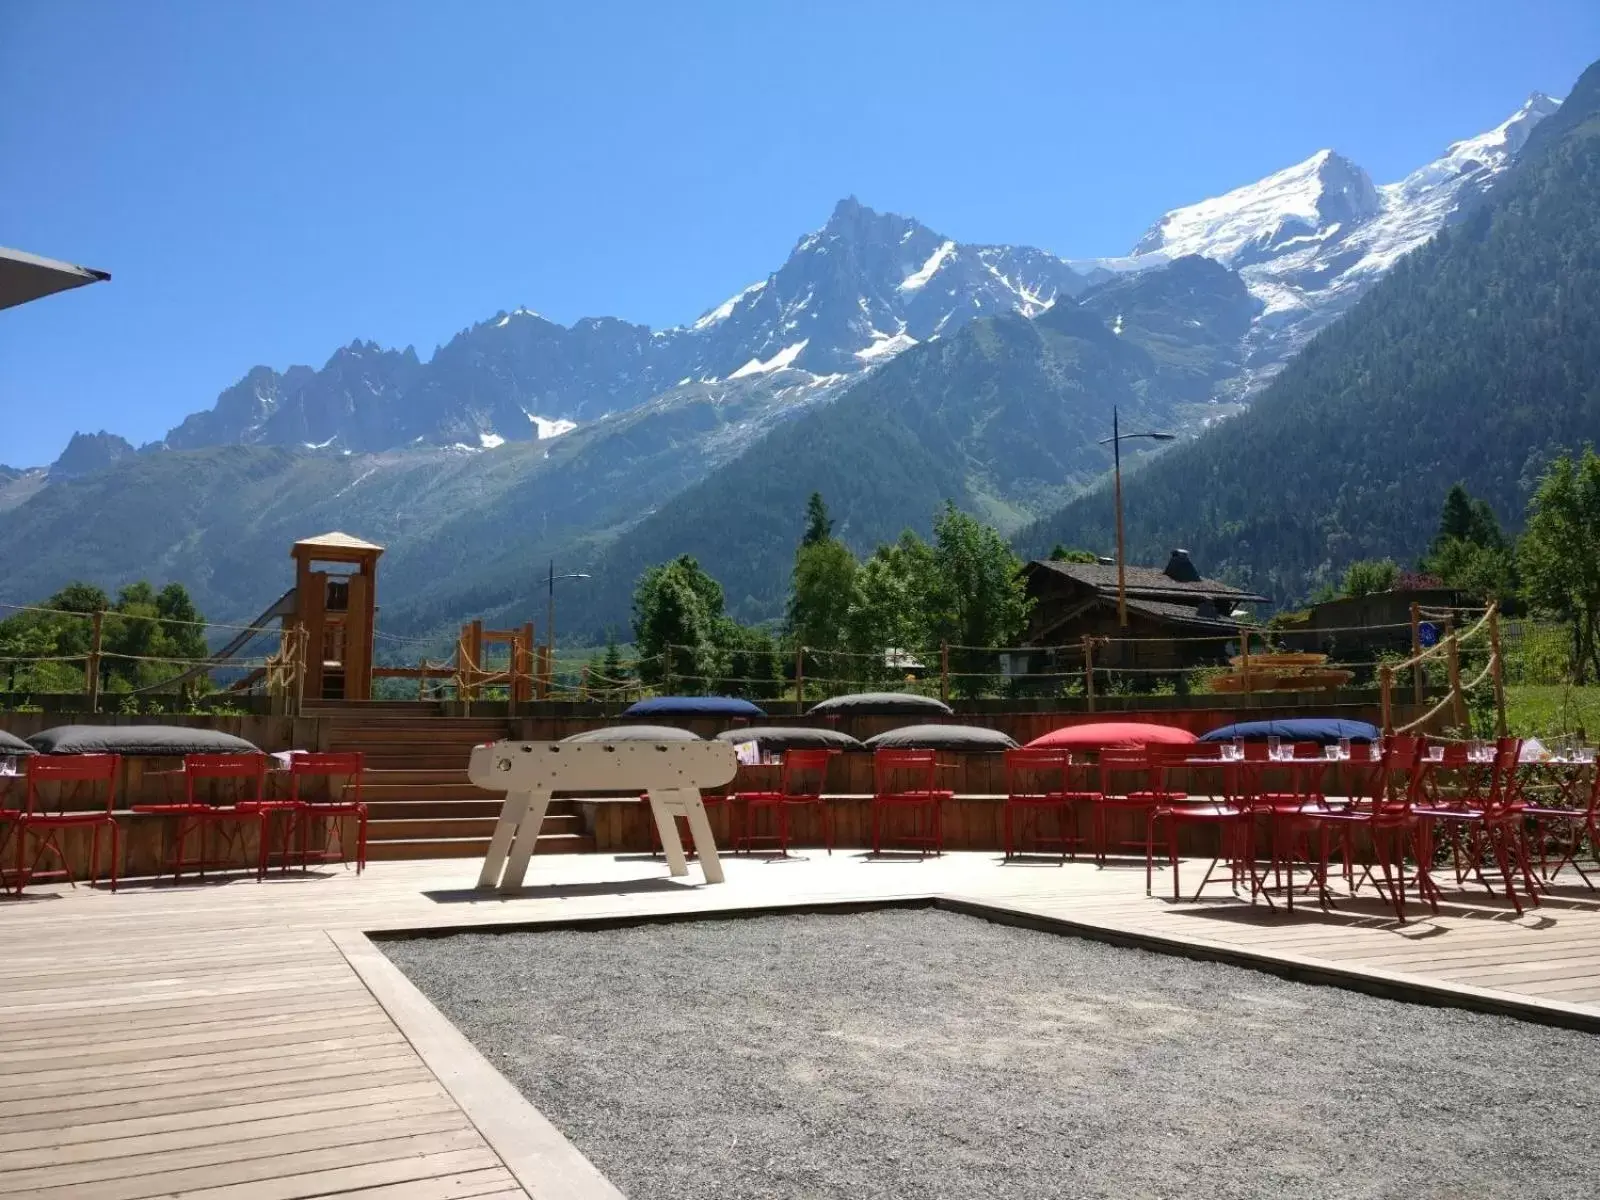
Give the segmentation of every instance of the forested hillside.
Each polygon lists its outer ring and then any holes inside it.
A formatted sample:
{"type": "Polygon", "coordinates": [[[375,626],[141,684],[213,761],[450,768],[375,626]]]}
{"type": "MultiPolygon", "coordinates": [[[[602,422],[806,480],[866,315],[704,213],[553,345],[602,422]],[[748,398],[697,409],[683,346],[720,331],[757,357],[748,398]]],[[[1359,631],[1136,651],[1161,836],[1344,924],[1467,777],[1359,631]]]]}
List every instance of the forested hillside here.
{"type": "MultiPolygon", "coordinates": [[[[1129,556],[1136,561],[1163,561],[1170,546],[1186,546],[1204,567],[1289,602],[1332,580],[1352,560],[1387,556],[1414,562],[1432,535],[1439,497],[1458,479],[1489,502],[1503,520],[1518,521],[1543,468],[1558,452],[1600,438],[1600,68],[1588,68],[1560,110],[1535,130],[1518,164],[1480,208],[1397,265],[1343,321],[1321,334],[1241,416],[1218,424],[1125,480],[1129,556]]],[[[1039,554],[1055,543],[1104,545],[1109,503],[1097,490],[1023,532],[1016,543],[1025,554],[1039,554]]]]}

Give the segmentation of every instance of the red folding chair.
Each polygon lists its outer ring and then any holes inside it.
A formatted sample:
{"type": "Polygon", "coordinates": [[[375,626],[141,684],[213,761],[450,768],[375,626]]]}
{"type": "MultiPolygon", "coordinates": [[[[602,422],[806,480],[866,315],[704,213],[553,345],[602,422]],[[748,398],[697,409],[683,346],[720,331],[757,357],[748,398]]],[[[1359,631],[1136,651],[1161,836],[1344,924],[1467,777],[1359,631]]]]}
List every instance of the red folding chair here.
{"type": "Polygon", "coordinates": [[[1316,861],[1307,838],[1307,829],[1296,821],[1302,811],[1319,809],[1324,803],[1322,781],[1329,765],[1322,744],[1313,742],[1294,743],[1282,748],[1289,754],[1290,764],[1272,757],[1270,743],[1258,741],[1242,743],[1243,758],[1233,765],[1235,800],[1246,812],[1246,859],[1251,877],[1252,901],[1259,894],[1271,904],[1269,885],[1258,871],[1257,832],[1263,821],[1267,828],[1268,870],[1272,878],[1271,887],[1284,890],[1287,906],[1292,912],[1297,849],[1304,861],[1314,868],[1316,861]]]}
{"type": "Polygon", "coordinates": [[[1570,864],[1590,891],[1596,891],[1594,882],[1577,860],[1586,842],[1596,867],[1600,869],[1600,765],[1591,766],[1590,779],[1586,794],[1579,792],[1581,778],[1570,788],[1563,784],[1561,798],[1577,802],[1568,804],[1528,803],[1522,810],[1537,840],[1541,874],[1546,883],[1552,883],[1564,867],[1570,864]],[[1557,852],[1554,868],[1549,865],[1552,846],[1557,852]]]}
{"type": "Polygon", "coordinates": [[[26,761],[26,786],[24,808],[14,811],[9,822],[16,843],[12,886],[17,895],[37,877],[64,878],[75,888],[76,881],[59,840],[61,831],[83,828],[91,829],[90,883],[99,879],[101,829],[110,830],[110,887],[116,889],[121,834],[114,814],[117,776],[121,757],[115,753],[54,756],[33,755],[26,761]],[[68,809],[66,787],[58,786],[52,803],[41,798],[39,784],[102,783],[106,784],[105,808],[68,809]],[[59,868],[41,870],[41,864],[53,854],[59,868]]]}
{"type": "Polygon", "coordinates": [[[930,847],[936,855],[943,853],[941,812],[944,801],[952,798],[953,792],[936,788],[937,755],[935,751],[918,749],[880,749],[874,752],[874,794],[870,803],[873,829],[873,856],[882,853],[882,817],[890,811],[908,812],[912,819],[912,831],[899,839],[902,847],[915,847],[924,858],[930,847]]]}
{"type": "Polygon", "coordinates": [[[1464,744],[1445,745],[1441,758],[1422,760],[1420,773],[1428,801],[1413,808],[1422,823],[1424,849],[1431,854],[1431,836],[1436,826],[1443,826],[1449,837],[1458,885],[1472,874],[1492,893],[1495,889],[1484,872],[1485,858],[1492,855],[1508,898],[1519,915],[1524,909],[1518,893],[1518,878],[1529,902],[1539,904],[1538,883],[1527,853],[1523,816],[1526,805],[1515,779],[1520,757],[1521,739],[1503,738],[1497,740],[1490,763],[1472,761],[1464,744]],[[1439,785],[1439,774],[1453,771],[1457,785],[1454,789],[1439,785]]]}
{"type": "Polygon", "coordinates": [[[192,754],[183,757],[184,799],[181,803],[133,804],[132,812],[175,817],[177,826],[170,834],[163,872],[170,871],[176,882],[185,869],[194,869],[202,879],[207,870],[251,866],[252,851],[244,835],[253,827],[257,833],[253,865],[258,879],[265,877],[267,830],[262,807],[267,755],[254,753],[192,754]],[[196,785],[202,780],[243,779],[246,793],[233,804],[220,803],[197,794],[196,785]],[[208,835],[214,835],[222,843],[215,854],[211,852],[208,835]],[[194,855],[188,854],[191,836],[196,843],[194,855]]]}
{"type": "Polygon", "coordinates": [[[306,867],[310,861],[348,863],[348,856],[344,836],[344,817],[355,816],[357,823],[356,866],[360,875],[366,862],[368,830],[368,809],[362,798],[364,755],[358,751],[340,752],[309,752],[290,756],[290,799],[301,867],[306,867]],[[330,799],[308,799],[300,794],[301,779],[319,777],[329,779],[330,799]],[[309,844],[312,827],[321,827],[322,845],[313,851],[309,844]],[[337,792],[332,791],[331,779],[342,778],[343,782],[337,792]]]}
{"type": "Polygon", "coordinates": [[[1002,807],[1004,857],[1006,861],[1024,854],[1046,853],[1055,848],[1064,864],[1069,854],[1075,859],[1077,847],[1086,840],[1077,833],[1077,807],[1083,803],[1093,803],[1099,796],[1098,790],[1086,785],[1087,764],[1075,764],[1066,750],[1021,748],[1006,751],[1004,763],[1008,791],[1002,807]],[[1057,831],[1052,835],[1039,833],[1040,817],[1054,812],[1057,831]]]}
{"type": "Polygon", "coordinates": [[[750,852],[760,842],[775,844],[781,856],[788,857],[789,811],[797,807],[814,807],[818,809],[827,853],[831,856],[832,838],[831,820],[822,794],[829,762],[840,751],[825,749],[792,749],[783,754],[778,791],[735,792],[730,799],[742,803],[739,832],[734,839],[734,851],[750,852]],[[762,810],[776,815],[775,831],[764,834],[752,833],[758,815],[762,810]]]}
{"type": "Polygon", "coordinates": [[[1250,843],[1248,831],[1250,812],[1239,804],[1234,795],[1232,762],[1223,758],[1221,744],[1201,743],[1189,745],[1151,744],[1147,749],[1155,790],[1175,798],[1151,810],[1151,843],[1162,826],[1166,826],[1169,864],[1172,871],[1174,901],[1181,900],[1179,838],[1182,827],[1209,827],[1218,830],[1218,849],[1193,897],[1197,900],[1221,863],[1227,862],[1229,887],[1236,895],[1241,875],[1250,871],[1246,859],[1250,843]],[[1182,770],[1194,775],[1210,771],[1218,773],[1221,795],[1201,799],[1187,797],[1173,785],[1173,773],[1182,770]]]}
{"type": "Polygon", "coordinates": [[[1153,886],[1154,812],[1186,799],[1183,793],[1168,790],[1165,785],[1165,772],[1156,767],[1146,747],[1113,747],[1101,751],[1099,758],[1100,790],[1092,805],[1096,865],[1103,869],[1110,849],[1143,849],[1146,861],[1148,894],[1153,886]],[[1144,840],[1126,839],[1108,842],[1106,816],[1108,812],[1128,813],[1144,817],[1145,835],[1144,840]]]}
{"type": "Polygon", "coordinates": [[[1319,793],[1316,800],[1280,818],[1293,825],[1296,833],[1317,834],[1318,853],[1311,855],[1312,882],[1318,887],[1320,903],[1325,911],[1333,903],[1328,885],[1333,837],[1338,834],[1344,858],[1344,872],[1353,896],[1369,878],[1393,906],[1398,921],[1405,922],[1405,893],[1411,888],[1437,912],[1438,891],[1429,871],[1429,855],[1415,808],[1422,796],[1426,774],[1419,769],[1425,750],[1423,739],[1393,736],[1380,759],[1353,757],[1343,762],[1346,796],[1334,801],[1319,793]],[[1354,875],[1353,849],[1357,835],[1364,833],[1372,855],[1358,879],[1354,875]],[[1415,870],[1407,874],[1407,852],[1415,858],[1415,870]]]}

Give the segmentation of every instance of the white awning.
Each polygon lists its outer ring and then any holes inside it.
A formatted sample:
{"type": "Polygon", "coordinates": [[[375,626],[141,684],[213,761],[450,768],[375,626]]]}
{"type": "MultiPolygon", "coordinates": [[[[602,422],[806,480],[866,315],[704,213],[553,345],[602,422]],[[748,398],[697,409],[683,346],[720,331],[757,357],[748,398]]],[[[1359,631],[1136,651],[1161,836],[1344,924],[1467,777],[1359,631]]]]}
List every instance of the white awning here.
{"type": "Polygon", "coordinates": [[[16,306],[55,293],[110,278],[110,273],[48,259],[21,251],[0,247],[0,308],[16,306]]]}

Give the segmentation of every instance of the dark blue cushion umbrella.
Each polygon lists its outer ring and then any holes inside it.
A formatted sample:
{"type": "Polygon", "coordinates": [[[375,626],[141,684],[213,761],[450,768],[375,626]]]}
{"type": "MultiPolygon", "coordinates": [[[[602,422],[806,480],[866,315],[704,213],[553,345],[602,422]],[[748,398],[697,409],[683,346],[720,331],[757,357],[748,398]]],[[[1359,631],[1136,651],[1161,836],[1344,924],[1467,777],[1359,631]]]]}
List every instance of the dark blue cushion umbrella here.
{"type": "Polygon", "coordinates": [[[1312,717],[1302,718],[1256,720],[1232,724],[1210,731],[1201,737],[1201,742],[1265,741],[1274,736],[1285,742],[1312,742],[1326,746],[1347,738],[1354,743],[1371,743],[1381,738],[1380,730],[1371,723],[1341,718],[1312,717]]]}

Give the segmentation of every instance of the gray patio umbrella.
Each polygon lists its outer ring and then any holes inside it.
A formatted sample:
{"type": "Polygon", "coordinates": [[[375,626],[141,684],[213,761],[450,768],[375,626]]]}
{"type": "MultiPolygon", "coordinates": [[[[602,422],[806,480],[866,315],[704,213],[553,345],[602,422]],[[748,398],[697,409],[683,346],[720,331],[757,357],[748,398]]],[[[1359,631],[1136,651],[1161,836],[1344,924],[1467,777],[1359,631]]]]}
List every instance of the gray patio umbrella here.
{"type": "Polygon", "coordinates": [[[0,309],[15,306],[58,292],[109,279],[108,272],[78,266],[11,249],[0,247],[0,309]]]}

